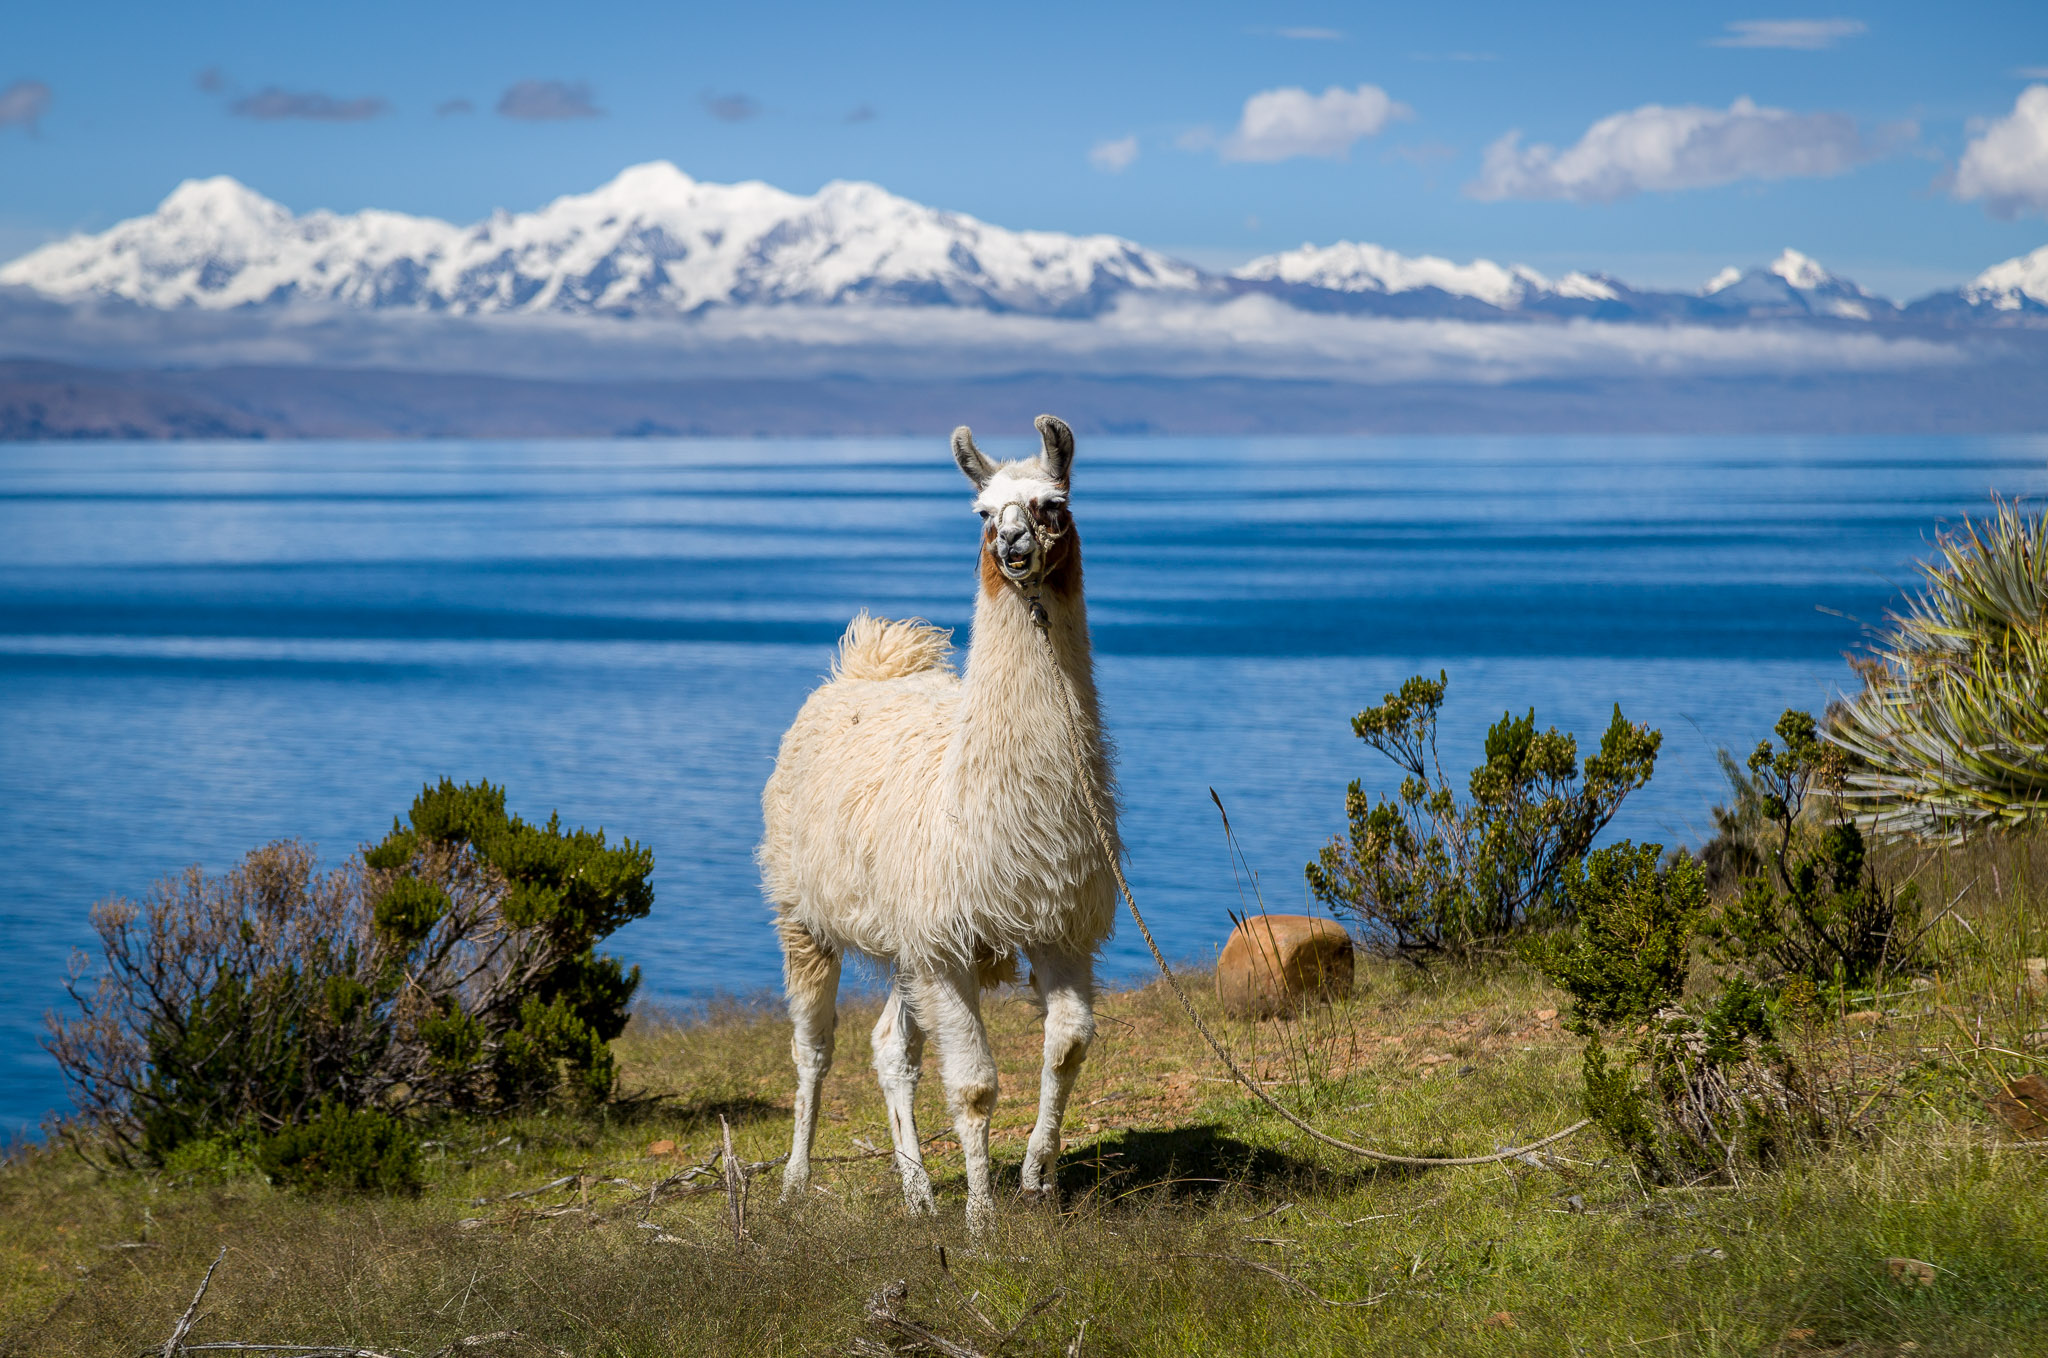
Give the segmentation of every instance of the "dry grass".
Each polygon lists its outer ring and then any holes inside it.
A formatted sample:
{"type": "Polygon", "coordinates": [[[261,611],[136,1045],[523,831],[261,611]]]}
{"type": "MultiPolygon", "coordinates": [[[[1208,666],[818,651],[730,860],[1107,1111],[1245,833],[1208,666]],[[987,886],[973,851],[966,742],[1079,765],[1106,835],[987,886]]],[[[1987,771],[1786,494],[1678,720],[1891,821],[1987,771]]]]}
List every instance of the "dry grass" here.
{"type": "MultiPolygon", "coordinates": [[[[913,1352],[917,1327],[980,1355],[1250,1353],[2023,1355],[2048,1351],[2048,1150],[2014,1141],[1982,1107],[1997,1080],[2047,1065],[2027,1037],[2048,1028],[2048,998],[2029,985],[2024,958],[2048,954],[2039,847],[1988,850],[1920,865],[1936,909],[1968,880],[1980,883],[1930,936],[1944,962],[1932,984],[1876,999],[1870,1017],[1823,1030],[1882,1120],[1868,1138],[1722,1192],[1650,1193],[1587,1132],[1550,1163],[1425,1172],[1367,1168],[1307,1144],[1229,1086],[1160,987],[1110,996],[1070,1117],[1061,1210],[1008,1204],[993,1238],[977,1248],[964,1237],[958,1151],[942,1136],[929,1146],[943,1214],[937,1222],[905,1219],[888,1159],[884,1110],[865,1065],[873,1008],[849,1007],[824,1102],[816,1191],[799,1212],[775,1207],[773,1170],[752,1182],[738,1243],[716,1174],[673,1182],[676,1173],[710,1161],[729,1122],[741,1160],[769,1161],[786,1149],[790,1076],[780,1015],[746,1008],[635,1024],[619,1045],[628,1082],[651,1096],[600,1121],[540,1118],[448,1128],[427,1162],[431,1188],[417,1200],[301,1198],[249,1178],[102,1177],[63,1152],[27,1151],[0,1169],[0,1354],[136,1354],[162,1344],[209,1262],[228,1246],[191,1340],[337,1344],[422,1356],[477,1334],[520,1332],[456,1352],[600,1355],[913,1352]],[[1932,1286],[1892,1277],[1893,1256],[1932,1263],[1932,1286]],[[906,1297],[880,1304],[911,1327],[876,1322],[867,1304],[900,1279],[906,1297]],[[569,1174],[551,1191],[504,1200],[569,1174]]],[[[1577,1116],[1576,1042],[1554,1025],[1559,998],[1520,968],[1429,976],[1379,963],[1364,965],[1354,999],[1294,1022],[1229,1025],[1230,1041],[1279,1092],[1340,1133],[1408,1153],[1477,1153],[1560,1127],[1577,1116]]],[[[1004,1088],[995,1151],[1014,1188],[1038,1067],[1034,1012],[1007,994],[988,1005],[1004,1088]]],[[[929,1132],[944,1130],[933,1086],[920,1105],[929,1132]]]]}

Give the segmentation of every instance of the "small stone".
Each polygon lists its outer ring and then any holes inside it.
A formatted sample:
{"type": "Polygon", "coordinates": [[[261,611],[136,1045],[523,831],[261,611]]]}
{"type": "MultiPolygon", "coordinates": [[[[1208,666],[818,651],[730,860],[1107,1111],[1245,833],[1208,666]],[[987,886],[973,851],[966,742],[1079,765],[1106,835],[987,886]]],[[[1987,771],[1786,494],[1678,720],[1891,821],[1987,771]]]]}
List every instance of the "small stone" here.
{"type": "Polygon", "coordinates": [[[1987,1107],[2019,1137],[2030,1140],[2048,1137],[2048,1081],[2038,1074],[2028,1074],[1986,1100],[1987,1107]]]}
{"type": "Polygon", "coordinates": [[[1505,1311],[1500,1311],[1490,1314],[1483,1323],[1487,1327],[1507,1329],[1517,1329],[1518,1325],[1512,1313],[1505,1311]]]}
{"type": "Polygon", "coordinates": [[[653,1141],[647,1146],[645,1154],[650,1158],[673,1155],[676,1150],[676,1142],[671,1139],[664,1138],[653,1141]]]}
{"type": "Polygon", "coordinates": [[[1906,1257],[1891,1257],[1886,1260],[1889,1277],[1910,1286],[1931,1287],[1935,1282],[1937,1270],[1933,1265],[1925,1261],[1906,1257]]]}
{"type": "Polygon", "coordinates": [[[1248,918],[1228,939],[1215,970],[1218,997],[1226,1013],[1234,1017],[1289,1017],[1305,1003],[1319,1003],[1350,994],[1354,984],[1354,944],[1348,933],[1334,921],[1299,915],[1264,915],[1248,918]]]}
{"type": "Polygon", "coordinates": [[[1558,1014],[1558,1010],[1554,1008],[1546,1008],[1536,1011],[1534,1016],[1537,1022],[1547,1024],[1555,1020],[1558,1014]]]}

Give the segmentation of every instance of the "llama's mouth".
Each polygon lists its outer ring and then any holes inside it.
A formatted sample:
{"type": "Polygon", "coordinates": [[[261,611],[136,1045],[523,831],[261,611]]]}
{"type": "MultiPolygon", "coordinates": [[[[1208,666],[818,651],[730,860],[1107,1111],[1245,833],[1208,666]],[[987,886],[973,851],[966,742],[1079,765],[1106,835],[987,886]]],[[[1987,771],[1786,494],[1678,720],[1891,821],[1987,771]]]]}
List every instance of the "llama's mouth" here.
{"type": "Polygon", "coordinates": [[[1029,575],[1033,562],[1033,555],[1028,553],[1024,555],[1001,558],[999,564],[1004,573],[1013,580],[1022,580],[1029,575]]]}

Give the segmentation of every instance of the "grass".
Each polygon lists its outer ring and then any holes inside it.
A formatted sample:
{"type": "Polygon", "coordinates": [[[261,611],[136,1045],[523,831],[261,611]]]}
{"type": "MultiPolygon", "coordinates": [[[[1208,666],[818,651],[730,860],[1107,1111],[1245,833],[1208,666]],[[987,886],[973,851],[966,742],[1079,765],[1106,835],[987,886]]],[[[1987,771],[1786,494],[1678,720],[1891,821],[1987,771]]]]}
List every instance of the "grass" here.
{"type": "MultiPolygon", "coordinates": [[[[990,1240],[966,1239],[957,1148],[941,1136],[928,1147],[942,1208],[937,1221],[906,1219],[889,1162],[882,1104],[866,1067],[871,1005],[844,1011],[837,1066],[826,1086],[816,1191],[799,1211],[778,1209],[772,1168],[751,1182],[740,1243],[713,1175],[674,1185],[648,1207],[649,1186],[714,1156],[726,1120],[742,1161],[769,1161],[786,1150],[790,1085],[786,1024],[765,1007],[636,1021],[618,1046],[635,1100],[598,1118],[534,1117],[441,1130],[419,1198],[317,1198],[281,1191],[231,1166],[103,1176],[66,1151],[25,1148],[0,1167],[0,1354],[135,1354],[161,1346],[211,1261],[226,1247],[190,1342],[352,1345],[391,1355],[429,1355],[475,1335],[519,1333],[446,1352],[599,1355],[915,1352],[909,1332],[871,1319],[868,1300],[901,1281],[891,1314],[981,1355],[1213,1353],[1559,1355],[2018,1355],[2048,1352],[2048,1147],[2016,1141],[1982,1106],[1995,1081],[2048,1065],[2029,1038],[2048,1028],[2048,998],[2030,986],[2024,959],[2048,954],[2048,846],[1978,848],[1916,865],[1936,909],[1974,882],[1930,937],[1940,964],[1923,985],[1873,999],[1867,1019],[1827,1023],[1808,1043],[1869,1092],[1868,1135],[1720,1191],[1650,1191],[1589,1131],[1559,1146],[1555,1162],[1425,1172],[1365,1166],[1307,1142],[1227,1084],[1161,986],[1110,995],[1070,1114],[1059,1210],[1008,1201],[990,1240]],[[1934,1265],[1932,1286],[1892,1277],[1894,1256],[1934,1265]]],[[[1222,1024],[1236,1052],[1322,1126],[1391,1151],[1470,1154],[1546,1133],[1577,1118],[1577,1042],[1555,1025],[1561,998],[1519,965],[1435,975],[1368,961],[1352,999],[1292,1022],[1222,1024]]],[[[1007,991],[987,1005],[1005,1092],[994,1140],[999,1169],[1014,1190],[1038,1069],[1035,1014],[1007,991]]],[[[944,1131],[935,1075],[920,1102],[925,1130],[944,1131]]]]}

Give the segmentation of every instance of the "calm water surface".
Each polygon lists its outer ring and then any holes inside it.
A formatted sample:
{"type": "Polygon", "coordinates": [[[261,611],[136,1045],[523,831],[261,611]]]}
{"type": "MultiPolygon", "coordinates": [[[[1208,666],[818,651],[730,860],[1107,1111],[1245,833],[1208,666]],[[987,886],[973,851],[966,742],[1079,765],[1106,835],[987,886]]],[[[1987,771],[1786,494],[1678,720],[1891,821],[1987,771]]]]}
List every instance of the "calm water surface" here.
{"type": "MultiPolygon", "coordinates": [[[[942,439],[899,441],[0,446],[0,1109],[0,1132],[33,1124],[63,1093],[36,1040],[95,899],[136,892],[186,863],[221,871],[252,845],[296,834],[336,859],[384,830],[424,781],[445,775],[507,783],[514,808],[632,835],[657,853],[657,907],[612,945],[644,969],[644,998],[678,1002],[772,986],[778,965],[750,861],[761,788],[780,732],[828,665],[832,640],[858,607],[964,625],[971,606],[977,526],[942,439]]],[[[1106,712],[1120,744],[1133,882],[1172,951],[1198,957],[1219,945],[1238,897],[1207,789],[1217,788],[1276,908],[1300,902],[1300,865],[1339,824],[1345,783],[1392,788],[1387,767],[1349,735],[1347,718],[1412,673],[1449,671],[1446,760],[1468,768],[1485,725],[1510,707],[1596,739],[1615,704],[1666,733],[1657,777],[1614,827],[1634,837],[1698,843],[1720,785],[1713,748],[1751,746],[1786,705],[1820,705],[1848,678],[1840,658],[1910,579],[1936,524],[2048,483],[2048,439],[1462,439],[1083,440],[1075,489],[1106,712]]],[[[1138,972],[1142,946],[1129,926],[1108,948],[1109,973],[1138,972]]]]}

